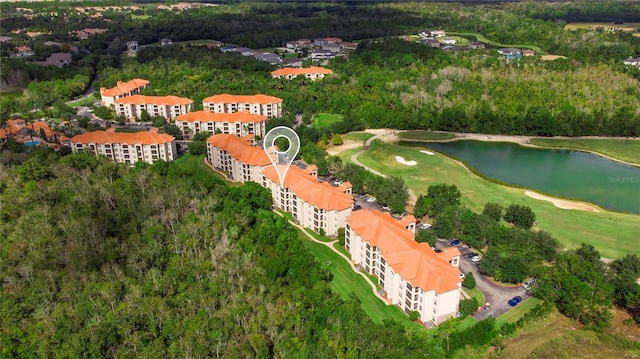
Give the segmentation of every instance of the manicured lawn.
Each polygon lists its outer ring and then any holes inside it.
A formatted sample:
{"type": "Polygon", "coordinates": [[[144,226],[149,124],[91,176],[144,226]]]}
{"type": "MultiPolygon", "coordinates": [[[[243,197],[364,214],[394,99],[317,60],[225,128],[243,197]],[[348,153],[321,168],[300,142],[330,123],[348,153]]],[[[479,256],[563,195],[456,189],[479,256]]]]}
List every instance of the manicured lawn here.
{"type": "Polygon", "coordinates": [[[354,272],[349,264],[341,257],[325,246],[312,241],[302,234],[299,236],[305,245],[321,265],[326,267],[333,275],[333,279],[331,283],[332,288],[345,299],[348,299],[350,295],[354,294],[358,297],[362,304],[363,309],[375,323],[382,324],[385,319],[389,319],[394,320],[400,323],[408,329],[415,330],[419,330],[423,327],[416,323],[410,322],[408,318],[398,307],[391,305],[387,306],[373,294],[371,286],[358,274],[354,272]]]}
{"type": "Polygon", "coordinates": [[[463,36],[467,36],[474,37],[479,41],[496,47],[509,48],[511,47],[516,48],[530,49],[536,52],[537,55],[543,55],[548,53],[536,46],[520,44],[504,44],[493,41],[486,38],[481,34],[477,33],[459,32],[451,32],[447,35],[463,36]]]}
{"type": "Polygon", "coordinates": [[[343,117],[342,115],[323,113],[319,113],[314,116],[314,124],[316,128],[324,128],[329,126],[333,123],[336,122],[341,121],[343,117]]]}
{"type": "Polygon", "coordinates": [[[363,145],[366,141],[366,140],[374,136],[374,134],[362,132],[352,132],[342,135],[343,139],[351,140],[356,141],[362,141],[363,145]]]}
{"type": "MultiPolygon", "coordinates": [[[[559,209],[549,202],[533,199],[524,194],[524,189],[505,186],[487,181],[473,174],[458,163],[439,153],[430,156],[419,152],[424,148],[418,147],[385,144],[375,140],[370,149],[359,156],[360,162],[380,172],[401,177],[410,189],[417,195],[425,194],[429,185],[444,183],[456,185],[462,194],[462,204],[479,214],[487,201],[497,202],[507,208],[511,203],[529,206],[535,212],[538,223],[537,227],[550,233],[559,240],[562,246],[573,249],[578,248],[582,242],[592,245],[599,250],[603,257],[614,259],[622,257],[627,254],[640,254],[640,248],[637,244],[637,238],[640,231],[640,216],[636,215],[606,211],[592,212],[559,209]],[[419,163],[415,166],[402,165],[395,160],[396,155],[402,156],[407,161],[414,160],[419,163]]],[[[348,160],[347,154],[339,154],[344,160],[348,160]]]]}
{"type": "Polygon", "coordinates": [[[398,135],[401,139],[410,140],[446,140],[455,138],[455,134],[447,132],[442,132],[420,131],[406,131],[404,132],[399,132],[398,135]]]}
{"type": "Polygon", "coordinates": [[[522,317],[530,310],[538,304],[542,302],[540,299],[531,297],[526,300],[520,303],[505,313],[496,318],[496,326],[501,326],[506,323],[513,323],[517,321],[522,317]]]}
{"type": "Polygon", "coordinates": [[[349,162],[352,155],[358,152],[364,148],[362,147],[357,147],[359,148],[350,149],[339,153],[338,155],[342,160],[345,164],[349,162]]]}
{"type": "Polygon", "coordinates": [[[530,142],[536,146],[558,148],[563,148],[587,150],[600,153],[614,158],[640,166],[640,140],[600,139],[558,139],[532,138],[530,142]]]}
{"type": "Polygon", "coordinates": [[[463,288],[464,291],[470,296],[474,298],[476,298],[477,301],[479,306],[482,306],[484,302],[484,296],[481,291],[477,288],[475,288],[471,290],[467,288],[463,288]]]}

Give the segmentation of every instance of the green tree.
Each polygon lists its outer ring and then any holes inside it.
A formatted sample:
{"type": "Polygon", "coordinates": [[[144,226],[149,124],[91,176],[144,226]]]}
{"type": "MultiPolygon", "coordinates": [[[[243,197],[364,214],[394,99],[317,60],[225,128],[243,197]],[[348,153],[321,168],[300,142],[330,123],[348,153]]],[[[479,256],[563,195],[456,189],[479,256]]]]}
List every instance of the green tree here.
{"type": "Polygon", "coordinates": [[[467,273],[462,283],[463,287],[470,289],[474,289],[476,286],[476,281],[472,272],[468,272],[470,273],[467,273]]]}
{"type": "Polygon", "coordinates": [[[421,218],[425,216],[428,212],[429,207],[430,208],[432,200],[431,198],[426,196],[420,195],[417,200],[416,203],[414,210],[414,214],[417,218],[421,218]]]}
{"type": "Polygon", "coordinates": [[[434,217],[438,216],[447,206],[459,206],[460,204],[461,194],[455,185],[448,185],[443,183],[441,184],[429,186],[427,191],[427,195],[431,200],[431,205],[428,212],[429,216],[434,217]]]}
{"type": "Polygon", "coordinates": [[[192,139],[194,140],[192,141],[200,141],[205,142],[211,135],[212,134],[206,131],[202,131],[195,134],[194,135],[192,139]]]}
{"type": "Polygon", "coordinates": [[[333,145],[341,145],[343,144],[343,140],[341,135],[339,134],[334,134],[332,138],[332,141],[333,145]]]}
{"type": "Polygon", "coordinates": [[[206,154],[207,152],[207,146],[205,142],[203,141],[192,141],[188,146],[188,150],[190,154],[195,155],[199,155],[206,154]]]}
{"type": "Polygon", "coordinates": [[[533,225],[535,221],[535,215],[531,208],[523,205],[512,204],[506,209],[504,217],[505,221],[513,224],[517,227],[525,229],[530,229],[533,225]]]}
{"type": "Polygon", "coordinates": [[[437,237],[436,239],[436,234],[434,230],[418,230],[415,236],[415,241],[419,243],[429,243],[430,246],[434,247],[436,243],[437,237]]]}
{"type": "Polygon", "coordinates": [[[469,298],[471,299],[464,299],[460,301],[459,306],[459,311],[461,315],[465,316],[470,315],[474,313],[478,310],[479,306],[479,304],[476,298],[474,297],[469,298]]]}
{"type": "Polygon", "coordinates": [[[487,202],[484,207],[482,214],[496,221],[498,221],[502,218],[503,208],[500,204],[489,202],[487,202]]]}

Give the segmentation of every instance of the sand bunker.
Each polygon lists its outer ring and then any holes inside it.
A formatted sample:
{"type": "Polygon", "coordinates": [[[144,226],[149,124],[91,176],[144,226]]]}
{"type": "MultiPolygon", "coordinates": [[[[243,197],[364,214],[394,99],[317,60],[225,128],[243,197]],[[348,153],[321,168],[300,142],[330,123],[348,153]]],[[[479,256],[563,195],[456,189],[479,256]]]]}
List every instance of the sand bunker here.
{"type": "Polygon", "coordinates": [[[428,155],[432,155],[430,156],[434,155],[434,153],[429,151],[423,150],[420,151],[420,152],[428,155]]]}
{"type": "Polygon", "coordinates": [[[395,156],[396,161],[399,163],[410,166],[413,166],[417,165],[417,162],[413,160],[409,161],[405,160],[403,157],[399,156],[395,156]]]}
{"type": "Polygon", "coordinates": [[[563,209],[575,209],[588,211],[595,212],[600,212],[596,207],[586,203],[576,202],[551,197],[527,190],[524,194],[535,199],[547,201],[553,203],[557,207],[563,209]]]}

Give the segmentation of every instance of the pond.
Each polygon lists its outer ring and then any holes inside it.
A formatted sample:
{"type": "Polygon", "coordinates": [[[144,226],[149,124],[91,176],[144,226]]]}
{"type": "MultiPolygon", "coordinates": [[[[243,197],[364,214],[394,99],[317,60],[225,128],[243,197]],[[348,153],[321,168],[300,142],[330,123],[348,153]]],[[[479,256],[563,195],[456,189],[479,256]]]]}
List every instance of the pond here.
{"type": "Polygon", "coordinates": [[[484,176],[504,182],[537,190],[556,196],[587,201],[608,209],[640,214],[640,168],[616,162],[597,155],[581,151],[540,149],[521,146],[513,143],[472,141],[466,140],[443,143],[423,143],[418,145],[424,146],[464,161],[484,176]]]}

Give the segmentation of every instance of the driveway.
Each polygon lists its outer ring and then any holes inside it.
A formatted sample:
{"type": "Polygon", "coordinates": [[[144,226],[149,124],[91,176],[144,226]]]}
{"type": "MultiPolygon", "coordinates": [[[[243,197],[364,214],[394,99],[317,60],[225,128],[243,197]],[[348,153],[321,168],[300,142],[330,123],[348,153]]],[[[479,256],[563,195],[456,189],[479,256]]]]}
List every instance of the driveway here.
{"type": "MultiPolygon", "coordinates": [[[[460,244],[458,247],[461,253],[460,269],[464,274],[472,272],[476,281],[476,286],[485,295],[485,302],[490,303],[490,309],[480,309],[473,317],[479,320],[485,319],[491,316],[496,318],[513,308],[506,303],[515,296],[519,295],[525,300],[531,296],[521,286],[507,287],[498,285],[489,280],[486,276],[481,274],[477,264],[471,261],[465,254],[473,250],[464,244],[460,244]]],[[[436,244],[436,249],[441,249],[449,247],[449,240],[438,240],[436,244]]]]}

